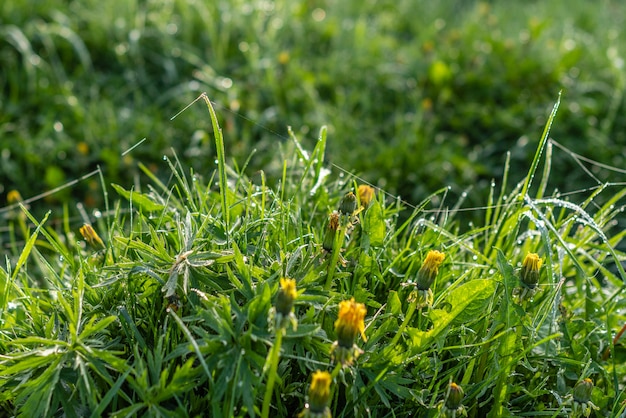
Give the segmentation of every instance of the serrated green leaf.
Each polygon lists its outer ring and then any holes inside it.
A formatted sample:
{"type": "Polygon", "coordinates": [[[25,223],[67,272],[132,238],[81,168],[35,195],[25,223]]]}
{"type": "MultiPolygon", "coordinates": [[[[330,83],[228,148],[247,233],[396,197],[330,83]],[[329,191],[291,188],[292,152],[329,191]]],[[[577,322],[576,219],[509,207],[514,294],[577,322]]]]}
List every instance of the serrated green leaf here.
{"type": "Polygon", "coordinates": [[[365,212],[363,223],[363,234],[361,240],[361,246],[365,249],[372,247],[380,247],[384,244],[385,230],[385,223],[381,206],[377,201],[373,201],[365,212]]]}
{"type": "Polygon", "coordinates": [[[97,322],[96,323],[97,318],[95,315],[84,328],[82,333],[80,334],[80,338],[84,340],[94,333],[101,331],[117,320],[117,316],[109,316],[97,322]]]}
{"type": "Polygon", "coordinates": [[[477,279],[464,284],[458,287],[451,292],[445,302],[451,306],[449,311],[442,309],[434,309],[429,312],[429,316],[433,324],[429,331],[423,331],[412,329],[407,330],[412,340],[414,351],[422,351],[440,335],[456,322],[460,322],[465,318],[464,313],[467,310],[477,312],[484,308],[490,297],[494,294],[496,287],[496,282],[492,280],[482,279],[477,279]]]}

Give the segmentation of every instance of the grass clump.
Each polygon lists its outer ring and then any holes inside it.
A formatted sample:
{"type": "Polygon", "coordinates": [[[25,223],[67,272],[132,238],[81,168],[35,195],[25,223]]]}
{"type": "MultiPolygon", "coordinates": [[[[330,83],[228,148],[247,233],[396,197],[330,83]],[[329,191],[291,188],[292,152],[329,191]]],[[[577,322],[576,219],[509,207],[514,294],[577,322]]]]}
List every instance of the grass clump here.
{"type": "MultiPolygon", "coordinates": [[[[542,153],[538,151],[525,178],[510,186],[506,175],[498,193],[493,185],[482,225],[461,229],[454,210],[444,210],[447,188],[438,191],[413,208],[350,179],[330,177],[323,161],[328,136],[322,128],[315,148],[308,152],[292,134],[293,149],[282,157],[282,174],[271,188],[263,172],[248,177],[245,168],[227,164],[224,152],[218,152],[217,167],[204,173],[188,172],[175,157],[167,160],[172,180],[162,183],[147,167],[139,166],[151,181],[145,187],[112,186],[120,197],[105,214],[89,226],[55,228],[33,217],[24,206],[11,222],[24,239],[0,270],[0,406],[5,413],[32,416],[294,416],[421,416],[469,417],[618,415],[624,412],[622,347],[611,336],[623,323],[623,255],[617,248],[624,234],[613,229],[626,191],[615,192],[603,206],[595,204],[609,183],[579,203],[546,193],[550,170],[549,154],[538,182],[533,182],[542,153]]],[[[206,96],[200,96],[208,105],[218,151],[224,141],[217,117],[206,96]]],[[[539,148],[550,147],[547,128],[539,148]]]]}

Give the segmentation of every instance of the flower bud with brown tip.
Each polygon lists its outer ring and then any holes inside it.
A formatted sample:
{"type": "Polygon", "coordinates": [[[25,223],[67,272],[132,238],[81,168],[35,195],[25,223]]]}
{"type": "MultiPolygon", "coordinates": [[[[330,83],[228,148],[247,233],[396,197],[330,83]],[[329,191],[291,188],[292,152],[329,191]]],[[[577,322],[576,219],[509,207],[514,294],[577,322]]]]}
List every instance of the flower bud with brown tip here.
{"type": "Polygon", "coordinates": [[[335,245],[335,240],[338,228],[339,228],[339,214],[335,211],[330,214],[327,226],[324,235],[322,246],[325,251],[331,252],[335,245]]]}

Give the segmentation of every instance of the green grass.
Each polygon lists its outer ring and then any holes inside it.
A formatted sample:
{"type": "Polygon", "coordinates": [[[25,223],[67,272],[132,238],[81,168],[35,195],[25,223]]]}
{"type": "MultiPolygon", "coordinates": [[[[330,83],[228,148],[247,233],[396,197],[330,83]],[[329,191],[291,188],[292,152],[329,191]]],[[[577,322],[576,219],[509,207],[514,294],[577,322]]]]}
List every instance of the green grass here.
{"type": "MultiPolygon", "coordinates": [[[[176,150],[182,163],[200,173],[206,170],[204,156],[216,154],[203,111],[194,108],[171,124],[167,119],[205,90],[216,103],[227,138],[224,149],[239,162],[250,157],[250,172],[262,169],[272,178],[280,177],[281,165],[272,164],[277,143],[288,142],[287,124],[302,138],[309,138],[325,124],[330,137],[326,160],[364,175],[367,180],[415,204],[437,189],[450,185],[453,197],[474,186],[469,198],[473,207],[484,201],[492,179],[500,178],[509,151],[511,172],[524,172],[535,150],[530,139],[540,136],[547,108],[561,90],[565,100],[552,137],[572,151],[617,167],[624,165],[624,86],[624,3],[606,0],[591,6],[585,0],[504,4],[479,2],[380,1],[364,3],[359,1],[273,2],[235,0],[212,2],[179,0],[157,1],[50,1],[46,3],[18,0],[0,5],[0,58],[4,66],[0,75],[1,195],[17,188],[26,199],[66,183],[100,167],[109,181],[128,185],[142,176],[136,162],[151,162],[176,150]],[[145,137],[146,141],[131,154],[120,155],[145,137]]],[[[550,189],[580,189],[610,180],[601,177],[598,183],[577,169],[574,160],[558,152],[550,189]]],[[[103,207],[96,176],[48,197],[47,204],[61,204],[71,197],[91,209],[103,207]]],[[[154,163],[151,168],[163,181],[170,173],[154,163]]],[[[31,209],[40,215],[47,211],[38,205],[31,209]]],[[[310,149],[315,143],[302,139],[310,149]]]]}
{"type": "MultiPolygon", "coordinates": [[[[617,249],[625,233],[616,227],[626,191],[608,184],[582,199],[568,199],[545,190],[551,174],[549,132],[558,104],[548,119],[544,134],[523,181],[510,183],[510,173],[492,187],[482,223],[463,229],[455,211],[445,210],[447,187],[434,193],[414,208],[379,191],[369,208],[340,216],[339,233],[328,252],[322,245],[330,213],[347,206],[339,201],[358,184],[355,177],[328,176],[324,153],[329,138],[323,128],[313,149],[303,146],[295,133],[275,161],[282,169],[278,178],[268,179],[263,171],[252,176],[222,155],[202,173],[191,170],[174,157],[160,163],[172,173],[165,183],[141,164],[145,177],[137,186],[115,184],[104,197],[111,209],[93,222],[107,247],[102,250],[86,245],[67,216],[61,227],[51,227],[47,218],[34,218],[25,207],[12,215],[13,254],[0,269],[0,406],[5,413],[29,416],[219,416],[290,416],[304,409],[313,371],[332,371],[330,407],[333,417],[453,416],[444,406],[451,381],[464,389],[462,405],[470,417],[536,416],[565,417],[584,400],[593,402],[595,416],[618,416],[625,411],[623,345],[613,345],[613,334],[624,325],[624,254],[617,249]],[[358,336],[355,343],[363,352],[352,365],[338,366],[331,356],[339,303],[352,298],[365,305],[365,340],[358,336]],[[284,337],[269,319],[282,277],[295,278],[298,292],[294,309],[298,328],[286,327],[284,337]],[[443,251],[445,258],[434,281],[432,306],[418,307],[413,300],[418,272],[429,250],[443,251]],[[521,283],[520,266],[528,253],[538,253],[544,263],[535,293],[521,283]],[[574,392],[574,386],[588,377],[595,383],[589,398],[574,392]],[[262,411],[264,398],[269,400],[269,411],[262,411]]],[[[216,114],[205,96],[209,112],[197,103],[213,126],[214,145],[218,150],[232,138],[222,134],[216,114]]]]}
{"type": "Polygon", "coordinates": [[[328,371],[332,379],[329,407],[334,417],[452,416],[453,382],[464,390],[462,406],[470,417],[534,416],[573,417],[585,398],[594,403],[591,417],[624,415],[624,347],[617,338],[624,329],[623,211],[624,77],[624,6],[618,1],[514,4],[389,1],[370,2],[126,1],[37,2],[18,0],[0,4],[0,196],[17,189],[27,201],[0,208],[0,246],[5,256],[0,271],[0,415],[43,416],[291,416],[305,409],[313,372],[328,371]],[[336,329],[340,303],[352,298],[366,306],[365,337],[355,339],[362,354],[348,367],[337,366],[336,329]],[[328,239],[329,222],[344,196],[365,181],[378,186],[375,203],[360,212],[339,216],[338,233],[328,239]],[[281,277],[296,279],[295,329],[274,324],[281,277]],[[431,289],[433,306],[417,306],[430,292],[417,292],[414,284],[430,249],[446,254],[431,289]],[[536,292],[521,284],[522,263],[531,252],[543,260],[536,292]],[[106,248],[88,245],[78,232],[82,223],[93,223],[106,248]],[[586,395],[587,377],[593,381],[593,391],[586,395]],[[561,90],[560,103],[550,109],[561,90]]]}

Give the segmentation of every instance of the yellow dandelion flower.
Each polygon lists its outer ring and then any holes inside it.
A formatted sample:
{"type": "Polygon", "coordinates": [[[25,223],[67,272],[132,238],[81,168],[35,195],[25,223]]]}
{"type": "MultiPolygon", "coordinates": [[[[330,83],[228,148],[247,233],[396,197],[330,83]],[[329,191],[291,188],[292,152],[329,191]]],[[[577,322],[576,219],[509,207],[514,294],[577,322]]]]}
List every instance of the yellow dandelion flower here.
{"type": "Polygon", "coordinates": [[[312,381],[308,393],[308,402],[305,406],[305,409],[298,416],[302,418],[331,418],[331,413],[328,405],[331,393],[330,391],[330,387],[332,380],[331,374],[325,371],[320,371],[318,370],[312,374],[312,381]]]}
{"type": "Polygon", "coordinates": [[[286,65],[290,60],[290,55],[288,51],[281,51],[279,55],[278,56],[278,62],[282,65],[286,65]]]}
{"type": "Polygon", "coordinates": [[[533,253],[528,253],[524,259],[522,265],[520,277],[522,281],[528,288],[533,289],[537,286],[539,280],[540,274],[540,269],[543,263],[543,261],[537,254],[533,253]]]}
{"type": "Polygon", "coordinates": [[[277,299],[276,305],[279,312],[283,314],[287,314],[292,311],[293,303],[297,296],[296,286],[296,282],[294,279],[284,278],[280,278],[280,288],[277,299]]]}
{"type": "Polygon", "coordinates": [[[432,250],[427,253],[426,259],[423,264],[419,270],[417,276],[417,284],[418,290],[429,290],[437,275],[439,267],[445,258],[445,254],[436,250],[432,250]]]}
{"type": "Polygon", "coordinates": [[[10,206],[23,200],[21,194],[16,190],[12,190],[7,193],[7,202],[10,206]]]}
{"type": "Polygon", "coordinates": [[[339,307],[339,313],[338,318],[335,323],[335,329],[338,335],[338,339],[340,343],[345,343],[344,346],[351,347],[358,331],[365,342],[367,339],[364,330],[364,319],[367,312],[366,308],[364,304],[355,302],[354,297],[349,300],[340,302],[339,307]]]}
{"type": "Polygon", "coordinates": [[[371,203],[375,196],[375,189],[369,185],[363,184],[358,186],[357,192],[360,204],[365,208],[369,207],[370,203],[371,203]]]}
{"type": "Polygon", "coordinates": [[[293,312],[293,306],[294,302],[297,297],[296,282],[294,279],[286,278],[280,278],[280,288],[277,295],[274,307],[270,312],[270,324],[273,324],[275,328],[284,331],[287,325],[291,324],[293,329],[297,329],[297,319],[293,312]]]}
{"type": "Polygon", "coordinates": [[[88,224],[84,224],[79,230],[81,235],[90,246],[97,250],[104,249],[105,246],[102,240],[92,226],[88,224]]]}
{"type": "Polygon", "coordinates": [[[331,355],[344,365],[349,365],[362,351],[355,343],[357,333],[359,332],[365,342],[367,339],[364,331],[365,329],[364,320],[367,310],[364,304],[355,302],[354,297],[349,300],[340,302],[338,319],[335,322],[335,331],[337,334],[337,339],[331,348],[331,355]]]}
{"type": "Polygon", "coordinates": [[[77,146],[77,151],[82,155],[88,155],[89,151],[89,146],[86,142],[82,141],[81,141],[77,143],[76,148],[77,146]]]}

